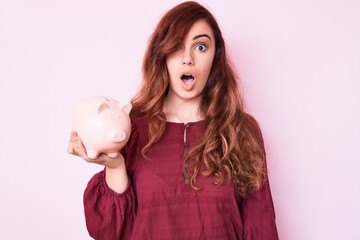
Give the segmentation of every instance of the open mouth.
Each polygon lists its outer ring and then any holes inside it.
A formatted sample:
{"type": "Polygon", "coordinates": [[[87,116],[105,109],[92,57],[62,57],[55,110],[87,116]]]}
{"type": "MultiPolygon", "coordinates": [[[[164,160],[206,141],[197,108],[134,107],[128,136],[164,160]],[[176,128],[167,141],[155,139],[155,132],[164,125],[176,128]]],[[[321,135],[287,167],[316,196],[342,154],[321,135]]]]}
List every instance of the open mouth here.
{"type": "Polygon", "coordinates": [[[193,83],[194,79],[194,77],[190,74],[184,74],[181,76],[181,80],[187,85],[193,83]]]}

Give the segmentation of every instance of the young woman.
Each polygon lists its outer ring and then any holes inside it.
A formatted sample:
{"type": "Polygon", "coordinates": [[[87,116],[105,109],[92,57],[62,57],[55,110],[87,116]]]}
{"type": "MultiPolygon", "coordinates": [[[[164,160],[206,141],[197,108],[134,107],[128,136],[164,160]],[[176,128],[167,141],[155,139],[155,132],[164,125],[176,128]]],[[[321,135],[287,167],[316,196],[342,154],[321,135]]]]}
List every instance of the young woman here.
{"type": "Polygon", "coordinates": [[[266,172],[265,153],[261,132],[255,120],[244,111],[235,76],[226,55],[225,45],[221,32],[215,19],[207,9],[195,2],[185,2],[173,8],[165,14],[154,31],[145,54],[143,65],[143,84],[141,89],[132,101],[133,107],[131,112],[132,126],[131,138],[117,158],[110,158],[103,154],[94,160],[88,158],[80,138],[73,132],[70,139],[69,152],[82,157],[86,161],[105,165],[105,170],[95,175],[90,181],[84,195],[85,215],[89,234],[96,239],[182,239],[224,239],[267,240],[278,239],[273,204],[266,172]]]}

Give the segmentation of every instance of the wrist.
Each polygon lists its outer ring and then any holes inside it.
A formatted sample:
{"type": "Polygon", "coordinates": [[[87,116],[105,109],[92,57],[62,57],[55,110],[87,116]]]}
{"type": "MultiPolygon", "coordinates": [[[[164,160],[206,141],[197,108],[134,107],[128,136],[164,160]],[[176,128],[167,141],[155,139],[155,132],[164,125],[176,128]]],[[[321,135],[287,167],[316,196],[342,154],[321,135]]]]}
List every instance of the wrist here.
{"type": "Polygon", "coordinates": [[[105,164],[104,164],[107,170],[108,169],[114,171],[118,171],[123,168],[126,168],[124,158],[120,152],[117,156],[112,158],[107,156],[107,159],[105,164]]]}
{"type": "Polygon", "coordinates": [[[106,166],[105,171],[105,179],[108,186],[111,189],[117,193],[121,193],[125,191],[128,185],[128,177],[124,160],[121,154],[120,153],[121,160],[117,159],[119,163],[112,165],[114,166],[106,166]]]}

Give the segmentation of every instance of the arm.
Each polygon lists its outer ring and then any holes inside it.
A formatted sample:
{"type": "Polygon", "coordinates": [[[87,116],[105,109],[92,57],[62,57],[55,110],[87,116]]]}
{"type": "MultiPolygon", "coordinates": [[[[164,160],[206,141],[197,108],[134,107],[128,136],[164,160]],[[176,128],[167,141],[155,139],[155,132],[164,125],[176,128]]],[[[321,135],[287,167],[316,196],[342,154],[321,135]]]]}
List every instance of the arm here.
{"type": "Polygon", "coordinates": [[[105,170],[95,175],[89,182],[84,194],[84,208],[87,228],[90,235],[97,240],[118,239],[130,239],[135,216],[136,203],[136,199],[133,187],[127,173],[124,158],[127,158],[127,151],[136,145],[134,139],[137,134],[133,125],[132,128],[132,134],[129,141],[116,158],[110,158],[105,154],[101,154],[95,159],[90,159],[87,155],[81,140],[75,132],[72,133],[68,149],[69,153],[82,157],[85,161],[99,164],[105,166],[105,170]]]}
{"type": "MultiPolygon", "coordinates": [[[[136,150],[138,133],[134,125],[132,125],[132,133],[128,142],[124,147],[119,154],[120,163],[114,166],[110,164],[106,164],[105,170],[95,175],[90,181],[84,193],[84,208],[87,228],[90,235],[97,240],[122,239],[130,239],[136,213],[136,202],[137,204],[135,193],[131,180],[127,173],[127,168],[125,165],[125,160],[134,157],[129,152],[133,153],[136,150]]],[[[112,162],[116,159],[110,159],[112,162]]]]}
{"type": "MultiPolygon", "coordinates": [[[[244,227],[244,240],[277,240],[279,239],[276,226],[275,217],[275,212],[269,182],[267,174],[264,184],[257,190],[250,192],[247,197],[242,200],[239,205],[241,215],[244,227]]],[[[248,119],[249,127],[256,138],[258,142],[261,146],[263,150],[264,154],[264,165],[265,169],[267,168],[266,159],[265,149],[262,134],[259,126],[255,119],[251,116],[247,115],[248,119]]]]}
{"type": "Polygon", "coordinates": [[[279,240],[275,220],[275,213],[268,180],[267,179],[263,186],[258,190],[251,192],[246,198],[242,200],[239,207],[244,227],[244,240],[279,240]]]}
{"type": "Polygon", "coordinates": [[[136,199],[132,185],[130,181],[125,190],[121,193],[117,193],[108,187],[106,180],[106,172],[102,171],[94,176],[90,181],[84,193],[84,208],[87,228],[90,236],[97,240],[118,239],[130,239],[135,216],[136,199]]]}
{"type": "Polygon", "coordinates": [[[86,161],[100,164],[105,166],[106,169],[95,175],[89,182],[84,194],[84,206],[86,225],[90,236],[97,240],[120,239],[130,239],[135,216],[136,199],[132,185],[128,178],[123,155],[121,153],[115,158],[110,158],[105,154],[100,154],[98,158],[94,159],[89,159],[86,154],[80,150],[80,154],[86,161]]]}

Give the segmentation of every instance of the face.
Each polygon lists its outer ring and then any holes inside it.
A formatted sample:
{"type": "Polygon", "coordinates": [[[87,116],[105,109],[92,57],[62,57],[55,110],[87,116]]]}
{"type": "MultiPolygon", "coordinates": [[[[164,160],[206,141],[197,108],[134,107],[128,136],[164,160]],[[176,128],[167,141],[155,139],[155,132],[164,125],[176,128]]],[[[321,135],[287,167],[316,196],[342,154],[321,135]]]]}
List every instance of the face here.
{"type": "Polygon", "coordinates": [[[168,97],[169,98],[175,99],[181,102],[194,99],[200,97],[208,79],[215,53],[215,41],[212,30],[208,23],[204,20],[200,20],[195,22],[186,36],[182,45],[177,51],[167,56],[166,61],[168,71],[170,78],[168,97]]]}

